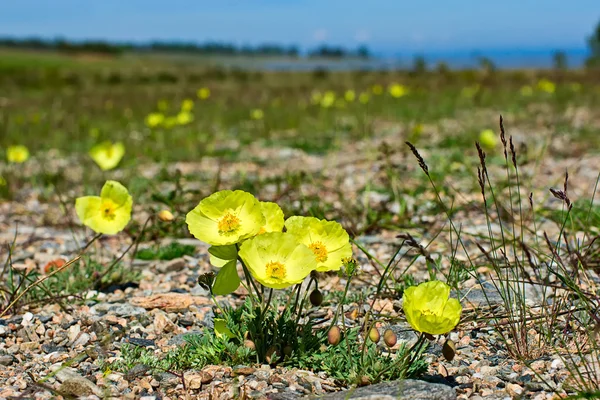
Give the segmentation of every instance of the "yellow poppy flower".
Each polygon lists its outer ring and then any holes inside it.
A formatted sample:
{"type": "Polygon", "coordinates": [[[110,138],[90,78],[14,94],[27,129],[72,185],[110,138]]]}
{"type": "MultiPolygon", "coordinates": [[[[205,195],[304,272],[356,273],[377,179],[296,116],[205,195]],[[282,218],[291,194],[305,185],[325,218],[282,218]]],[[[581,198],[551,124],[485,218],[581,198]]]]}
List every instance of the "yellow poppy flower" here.
{"type": "Polygon", "coordinates": [[[370,97],[369,93],[363,92],[359,95],[359,102],[363,104],[367,104],[369,102],[370,98],[370,97]]]}
{"type": "Polygon", "coordinates": [[[246,241],[240,247],[239,255],[253,277],[264,286],[276,289],[282,289],[302,282],[316,267],[316,262],[313,252],[306,246],[298,242],[294,236],[288,233],[276,232],[261,234],[246,241]]]}
{"type": "Polygon", "coordinates": [[[197,92],[197,97],[203,100],[204,100],[210,97],[211,91],[210,93],[210,89],[206,88],[199,88],[197,92]]]}
{"type": "Polygon", "coordinates": [[[104,185],[99,196],[87,196],[77,198],[75,206],[77,215],[83,224],[98,233],[109,234],[115,234],[123,230],[130,220],[133,201],[126,188],[118,182],[109,180],[104,185]]]}
{"type": "Polygon", "coordinates": [[[521,96],[526,97],[531,96],[533,93],[533,88],[531,87],[532,86],[526,85],[522,87],[521,86],[520,92],[521,96]]]}
{"type": "Polygon", "coordinates": [[[194,107],[194,101],[191,99],[184,99],[181,104],[181,111],[185,111],[187,112],[191,111],[194,107]]]}
{"type": "Polygon", "coordinates": [[[161,113],[151,113],[146,116],[145,121],[146,125],[151,128],[154,128],[158,126],[164,122],[165,116],[161,113]]]}
{"type": "Polygon", "coordinates": [[[417,331],[434,335],[445,334],[455,328],[459,321],[462,309],[459,301],[454,298],[449,298],[450,292],[450,287],[444,283],[439,281],[429,281],[416,286],[412,286],[406,289],[403,296],[403,308],[408,323],[417,331]]]}
{"type": "Polygon", "coordinates": [[[251,119],[256,120],[260,120],[264,118],[264,112],[260,109],[253,109],[252,111],[251,109],[250,115],[251,119]]]}
{"type": "Polygon", "coordinates": [[[9,146],[7,149],[7,158],[8,162],[13,163],[21,163],[26,162],[30,155],[28,148],[22,145],[16,145],[14,146],[9,146]]]}
{"type": "Polygon", "coordinates": [[[335,92],[331,91],[326,91],[322,97],[320,101],[320,105],[324,108],[328,108],[332,106],[335,102],[336,98],[336,96],[335,92]]]}
{"type": "Polygon", "coordinates": [[[260,203],[252,194],[239,190],[234,191],[224,190],[215,193],[202,200],[194,209],[187,214],[186,221],[190,233],[198,239],[214,246],[220,246],[238,243],[243,240],[256,235],[265,224],[266,220],[262,213],[260,203]]]}
{"type": "Polygon", "coordinates": [[[354,101],[356,97],[356,94],[354,90],[346,90],[344,97],[345,101],[350,103],[354,101]]]}
{"type": "Polygon", "coordinates": [[[176,119],[178,124],[181,125],[186,125],[192,122],[194,118],[192,114],[190,112],[186,111],[182,111],[177,114],[176,119]]]}
{"type": "Polygon", "coordinates": [[[552,82],[547,79],[540,79],[537,84],[537,88],[542,91],[550,94],[554,93],[556,89],[556,85],[552,82]]]}
{"type": "Polygon", "coordinates": [[[284,216],[283,212],[280,207],[276,203],[270,202],[260,202],[261,210],[266,221],[265,225],[262,226],[259,232],[259,234],[270,232],[282,232],[284,225],[284,216]]]}
{"type": "Polygon", "coordinates": [[[91,157],[102,170],[110,170],[116,167],[124,156],[125,150],[125,146],[120,142],[112,143],[108,141],[97,145],[92,148],[89,153],[91,157]]]}
{"type": "Polygon", "coordinates": [[[488,150],[491,150],[495,148],[498,142],[497,136],[496,135],[493,130],[489,129],[482,130],[479,136],[479,142],[481,143],[482,147],[488,150]]]}
{"type": "Polygon", "coordinates": [[[391,96],[395,98],[399,98],[405,96],[408,92],[407,88],[404,86],[400,84],[393,84],[389,86],[388,91],[391,96]]]}
{"type": "Polygon", "coordinates": [[[341,268],[343,259],[352,257],[352,249],[347,232],[343,228],[340,224],[334,221],[319,220],[313,217],[306,217],[295,216],[288,218],[285,222],[285,226],[287,231],[296,237],[299,242],[304,244],[310,248],[313,252],[317,263],[316,271],[327,271],[338,270],[341,268]]]}

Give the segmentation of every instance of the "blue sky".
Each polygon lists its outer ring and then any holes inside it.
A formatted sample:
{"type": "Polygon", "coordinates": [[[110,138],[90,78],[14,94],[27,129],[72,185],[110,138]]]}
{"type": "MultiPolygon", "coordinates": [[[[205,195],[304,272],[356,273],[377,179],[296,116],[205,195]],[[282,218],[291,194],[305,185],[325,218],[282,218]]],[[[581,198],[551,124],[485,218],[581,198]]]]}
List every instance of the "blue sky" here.
{"type": "Polygon", "coordinates": [[[473,0],[237,0],[1,0],[0,5],[0,35],[53,37],[59,36],[74,39],[98,39],[132,41],[145,41],[154,39],[196,41],[218,40],[243,44],[257,44],[267,42],[298,45],[302,48],[311,48],[323,42],[351,47],[364,43],[374,51],[384,53],[458,51],[490,49],[580,49],[585,47],[585,37],[591,33],[600,18],[600,0],[504,0],[499,2],[473,0]]]}

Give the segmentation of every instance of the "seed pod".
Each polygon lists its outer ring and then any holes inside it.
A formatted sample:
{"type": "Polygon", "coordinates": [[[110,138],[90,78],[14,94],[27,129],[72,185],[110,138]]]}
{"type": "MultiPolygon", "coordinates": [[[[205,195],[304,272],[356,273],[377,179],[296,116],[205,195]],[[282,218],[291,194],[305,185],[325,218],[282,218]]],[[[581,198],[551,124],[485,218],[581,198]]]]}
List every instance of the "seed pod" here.
{"type": "Polygon", "coordinates": [[[322,304],[323,300],[323,296],[321,292],[317,289],[316,289],[312,291],[309,297],[309,299],[312,305],[315,306],[319,306],[322,304]]]}
{"type": "Polygon", "coordinates": [[[431,341],[434,341],[435,339],[435,338],[432,334],[426,333],[424,333],[425,338],[431,341]]]}
{"type": "Polygon", "coordinates": [[[358,382],[358,386],[367,386],[371,384],[371,382],[369,378],[367,376],[363,375],[359,378],[358,382]]]}
{"type": "Polygon", "coordinates": [[[336,345],[340,342],[341,338],[341,331],[339,327],[335,326],[329,330],[328,335],[328,341],[331,345],[335,346],[336,345]]]}
{"type": "Polygon", "coordinates": [[[391,348],[392,347],[396,345],[397,341],[397,335],[390,329],[386,329],[384,333],[384,341],[387,346],[391,348]]]}
{"type": "Polygon", "coordinates": [[[453,341],[449,339],[445,341],[445,342],[442,349],[442,353],[446,360],[451,361],[452,361],[455,356],[456,352],[456,347],[454,341],[453,341]]]}
{"type": "Polygon", "coordinates": [[[379,342],[380,338],[380,334],[377,328],[375,327],[374,327],[370,329],[369,334],[369,338],[372,342],[377,343],[379,342]]]}
{"type": "Polygon", "coordinates": [[[251,340],[247,339],[245,340],[244,341],[244,347],[245,347],[251,350],[255,350],[256,348],[255,343],[251,340]]]}
{"type": "Polygon", "coordinates": [[[291,357],[293,351],[293,347],[291,345],[287,345],[283,348],[283,352],[284,356],[291,357]]]}
{"type": "Polygon", "coordinates": [[[161,221],[166,222],[168,222],[173,221],[174,217],[172,213],[168,210],[164,209],[159,212],[158,213],[158,217],[161,221]]]}

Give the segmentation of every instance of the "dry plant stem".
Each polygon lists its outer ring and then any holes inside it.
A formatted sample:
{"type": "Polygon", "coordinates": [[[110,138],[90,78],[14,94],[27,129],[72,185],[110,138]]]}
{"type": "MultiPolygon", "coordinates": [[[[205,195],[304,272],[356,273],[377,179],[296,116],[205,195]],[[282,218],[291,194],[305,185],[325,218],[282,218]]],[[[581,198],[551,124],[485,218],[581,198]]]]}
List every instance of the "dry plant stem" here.
{"type": "MultiPolygon", "coordinates": [[[[137,252],[137,247],[149,222],[153,219],[153,216],[149,216],[146,220],[140,232],[134,240],[123,252],[119,257],[115,259],[107,269],[95,280],[94,284],[99,285],[104,277],[110,273],[115,266],[120,262],[131,249],[135,246],[137,252]]],[[[135,256],[135,251],[132,259],[132,263],[135,256]]]]}
{"type": "Polygon", "coordinates": [[[56,274],[63,271],[81,258],[81,255],[78,256],[64,264],[63,266],[54,270],[50,273],[38,279],[34,282],[25,288],[0,314],[0,318],[4,316],[22,297],[24,295],[30,290],[56,274]]]}
{"type": "Polygon", "coordinates": [[[59,268],[52,271],[48,274],[38,279],[25,288],[0,314],[0,318],[4,316],[28,291],[45,281],[56,274],[64,270],[69,267],[80,259],[82,255],[97,239],[101,237],[102,234],[97,234],[81,249],[80,254],[73,259],[69,261],[59,268]]]}

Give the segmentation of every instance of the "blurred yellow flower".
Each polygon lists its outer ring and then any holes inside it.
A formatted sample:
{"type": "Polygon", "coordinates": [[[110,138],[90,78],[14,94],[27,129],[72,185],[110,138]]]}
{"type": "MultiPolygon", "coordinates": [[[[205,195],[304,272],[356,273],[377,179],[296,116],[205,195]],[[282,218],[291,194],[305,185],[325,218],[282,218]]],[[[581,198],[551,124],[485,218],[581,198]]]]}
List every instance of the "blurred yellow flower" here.
{"type": "Polygon", "coordinates": [[[399,98],[405,96],[408,92],[407,88],[403,85],[399,84],[393,84],[388,87],[388,91],[391,96],[395,98],[399,98]]]}
{"type": "Polygon", "coordinates": [[[22,163],[28,160],[30,155],[29,151],[27,147],[23,145],[15,145],[13,146],[9,146],[6,153],[8,162],[13,163],[22,163]]]}
{"type": "Polygon", "coordinates": [[[479,137],[479,141],[483,148],[487,150],[492,150],[497,146],[498,140],[497,136],[496,135],[493,130],[489,129],[484,129],[486,130],[481,131],[479,137]]]}
{"type": "Polygon", "coordinates": [[[527,85],[521,87],[520,92],[521,96],[526,97],[533,95],[533,89],[531,86],[527,85]]]}
{"type": "Polygon", "coordinates": [[[328,108],[335,104],[336,96],[335,92],[331,91],[326,91],[322,97],[320,101],[320,105],[324,108],[328,108]]]}
{"type": "Polygon", "coordinates": [[[102,170],[111,170],[117,166],[125,154],[125,145],[121,142],[116,142],[114,143],[107,141],[94,146],[88,153],[91,157],[102,170]]]}
{"type": "Polygon", "coordinates": [[[98,233],[109,234],[115,234],[123,230],[130,220],[132,207],[132,198],[125,187],[118,182],[109,180],[104,185],[99,196],[86,196],[77,198],[75,206],[77,215],[82,223],[98,233]]]}
{"type": "Polygon", "coordinates": [[[177,114],[176,119],[177,123],[180,125],[186,125],[192,122],[194,118],[193,116],[194,115],[189,112],[185,111],[182,111],[177,114]]]}
{"type": "Polygon", "coordinates": [[[211,94],[211,92],[209,88],[204,87],[197,90],[197,97],[200,99],[204,100],[209,98],[211,94]]]}
{"type": "Polygon", "coordinates": [[[369,93],[363,92],[359,95],[359,102],[363,104],[367,104],[369,102],[370,98],[370,97],[369,93]]]}
{"type": "Polygon", "coordinates": [[[441,281],[429,281],[416,286],[411,286],[404,291],[403,300],[403,308],[407,321],[415,331],[434,335],[444,334],[449,332],[456,327],[460,319],[462,307],[457,299],[453,298],[449,299],[450,291],[450,287],[441,281]]]}
{"type": "Polygon", "coordinates": [[[181,104],[181,111],[188,112],[190,112],[194,107],[194,102],[193,100],[188,98],[189,99],[184,99],[181,104]]]}
{"type": "Polygon", "coordinates": [[[543,78],[539,80],[537,84],[537,88],[541,91],[551,94],[555,92],[556,88],[556,84],[552,82],[547,79],[543,78]]]}
{"type": "Polygon", "coordinates": [[[306,246],[298,242],[294,236],[288,233],[272,232],[259,235],[242,243],[240,248],[239,255],[253,277],[264,286],[276,289],[282,289],[302,282],[316,267],[316,262],[313,252],[306,246]]]}
{"type": "Polygon", "coordinates": [[[186,215],[186,221],[190,233],[198,239],[211,245],[220,246],[238,243],[243,240],[256,235],[265,224],[266,220],[262,212],[260,203],[252,194],[239,190],[234,191],[224,190],[215,193],[205,198],[191,211],[186,215]]]}
{"type": "Polygon", "coordinates": [[[344,97],[345,101],[349,103],[354,101],[356,98],[356,94],[354,90],[346,90],[344,97]]]}
{"type": "Polygon", "coordinates": [[[251,119],[256,120],[260,120],[264,118],[264,113],[262,109],[253,109],[252,111],[251,109],[250,115],[251,119]]]}
{"type": "Polygon", "coordinates": [[[326,271],[339,270],[343,264],[342,260],[348,258],[352,258],[352,248],[349,240],[349,236],[340,224],[334,221],[321,220],[313,217],[292,216],[285,221],[285,227],[287,232],[295,236],[299,242],[305,244],[313,251],[317,264],[316,271],[326,271]]]}
{"type": "Polygon", "coordinates": [[[164,122],[165,118],[165,116],[161,113],[151,113],[146,116],[145,121],[146,125],[151,128],[157,127],[158,126],[164,122]]]}
{"type": "Polygon", "coordinates": [[[372,86],[371,90],[373,94],[377,95],[381,95],[383,92],[383,86],[379,84],[376,84],[372,86]]]}

